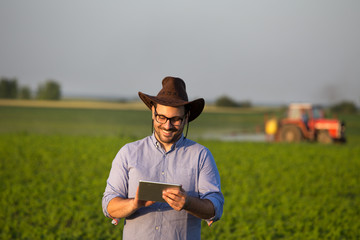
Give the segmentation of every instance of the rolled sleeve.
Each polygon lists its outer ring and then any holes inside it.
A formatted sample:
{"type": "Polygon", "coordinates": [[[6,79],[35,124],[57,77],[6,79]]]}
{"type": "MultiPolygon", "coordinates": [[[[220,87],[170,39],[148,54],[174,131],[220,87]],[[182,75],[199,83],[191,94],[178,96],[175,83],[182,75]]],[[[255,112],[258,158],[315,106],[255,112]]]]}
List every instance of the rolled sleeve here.
{"type": "Polygon", "coordinates": [[[214,217],[206,220],[208,224],[217,221],[221,218],[223,211],[224,197],[221,191],[220,176],[213,157],[210,151],[207,148],[204,153],[203,158],[199,181],[200,199],[207,199],[211,201],[214,207],[215,213],[214,217]]]}
{"type": "Polygon", "coordinates": [[[211,201],[214,207],[215,215],[211,218],[205,220],[207,221],[209,225],[214,222],[218,221],[221,217],[223,212],[224,198],[221,192],[217,192],[219,193],[212,193],[203,198],[203,199],[207,199],[211,201]]]}
{"type": "MultiPolygon", "coordinates": [[[[116,197],[120,197],[120,195],[119,194],[111,193],[114,191],[110,190],[109,191],[105,190],[104,195],[103,193],[102,204],[102,209],[105,216],[109,218],[112,218],[110,214],[108,213],[107,208],[108,205],[111,200],[116,197]]],[[[108,188],[108,187],[111,188],[111,186],[108,181],[107,185],[106,190],[108,188]]]]}
{"type": "Polygon", "coordinates": [[[103,195],[102,202],[102,208],[103,212],[106,217],[112,218],[107,210],[108,205],[111,200],[116,197],[127,198],[128,186],[127,181],[128,183],[128,170],[127,170],[125,158],[123,157],[126,152],[126,148],[122,148],[118,153],[114,159],[112,165],[109,176],[107,180],[107,184],[103,195]]]}

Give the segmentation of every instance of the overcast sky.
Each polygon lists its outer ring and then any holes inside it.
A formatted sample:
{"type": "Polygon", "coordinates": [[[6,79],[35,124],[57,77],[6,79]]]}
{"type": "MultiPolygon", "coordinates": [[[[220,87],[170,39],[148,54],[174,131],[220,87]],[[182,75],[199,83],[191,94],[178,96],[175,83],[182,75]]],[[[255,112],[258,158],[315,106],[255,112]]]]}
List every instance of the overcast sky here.
{"type": "Polygon", "coordinates": [[[131,1],[109,0],[100,1],[90,0],[63,0],[59,1],[37,0],[0,0],[0,77],[17,77],[19,85],[26,85],[34,90],[47,79],[54,79],[60,83],[64,95],[80,95],[121,97],[136,97],[138,90],[155,96],[161,88],[161,80],[166,76],[176,76],[185,79],[190,100],[201,96],[211,101],[225,94],[237,101],[249,100],[254,103],[268,103],[309,102],[325,104],[348,99],[360,106],[360,0],[239,0],[229,1],[193,0],[131,1]]]}

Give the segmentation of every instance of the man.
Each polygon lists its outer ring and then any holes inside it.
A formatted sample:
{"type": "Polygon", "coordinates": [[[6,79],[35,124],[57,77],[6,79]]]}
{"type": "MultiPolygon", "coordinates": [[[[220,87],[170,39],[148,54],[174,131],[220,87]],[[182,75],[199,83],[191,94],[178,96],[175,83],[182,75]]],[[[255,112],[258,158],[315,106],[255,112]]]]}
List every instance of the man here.
{"type": "Polygon", "coordinates": [[[162,88],[156,97],[139,92],[140,98],[152,112],[152,119],[154,131],[152,135],[138,141],[127,144],[121,148],[113,161],[102,202],[103,211],[105,216],[115,219],[125,218],[123,234],[123,239],[152,239],[156,240],[163,239],[200,239],[201,229],[201,219],[206,220],[209,224],[220,219],[223,210],[224,198],[220,188],[220,177],[213,157],[210,151],[203,146],[186,138],[183,134],[184,127],[200,115],[204,107],[204,99],[201,98],[193,101],[188,101],[185,83],[181,78],[167,77],[162,80],[162,88]],[[138,193],[139,180],[182,184],[180,189],[168,189],[163,192],[162,197],[167,203],[139,200],[138,193]]]}

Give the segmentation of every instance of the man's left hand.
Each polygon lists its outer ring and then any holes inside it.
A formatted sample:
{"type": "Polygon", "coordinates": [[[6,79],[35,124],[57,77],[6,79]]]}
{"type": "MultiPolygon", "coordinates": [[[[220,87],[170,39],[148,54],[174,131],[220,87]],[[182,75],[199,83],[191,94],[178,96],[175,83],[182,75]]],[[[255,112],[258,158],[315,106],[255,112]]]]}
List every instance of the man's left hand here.
{"type": "Polygon", "coordinates": [[[179,189],[171,189],[171,188],[163,191],[163,195],[162,196],[163,198],[174,210],[179,211],[180,211],[185,208],[186,204],[187,204],[188,198],[186,193],[183,188],[179,189]]]}

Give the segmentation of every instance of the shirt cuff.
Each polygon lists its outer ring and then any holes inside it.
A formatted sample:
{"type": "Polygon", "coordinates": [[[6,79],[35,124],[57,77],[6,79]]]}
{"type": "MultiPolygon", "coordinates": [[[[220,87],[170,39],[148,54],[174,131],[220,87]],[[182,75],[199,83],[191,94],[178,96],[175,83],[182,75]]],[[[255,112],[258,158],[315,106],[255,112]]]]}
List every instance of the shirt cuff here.
{"type": "Polygon", "coordinates": [[[214,207],[214,211],[215,213],[213,217],[209,219],[205,219],[206,223],[207,221],[208,226],[209,226],[213,225],[211,224],[217,221],[221,218],[223,210],[223,199],[219,199],[215,194],[215,196],[213,196],[210,195],[203,199],[207,199],[211,201],[214,207]]]}
{"type": "Polygon", "coordinates": [[[118,196],[116,195],[106,195],[108,196],[104,196],[102,200],[102,209],[105,216],[109,218],[114,219],[108,212],[107,209],[109,202],[114,198],[118,196]]]}

